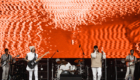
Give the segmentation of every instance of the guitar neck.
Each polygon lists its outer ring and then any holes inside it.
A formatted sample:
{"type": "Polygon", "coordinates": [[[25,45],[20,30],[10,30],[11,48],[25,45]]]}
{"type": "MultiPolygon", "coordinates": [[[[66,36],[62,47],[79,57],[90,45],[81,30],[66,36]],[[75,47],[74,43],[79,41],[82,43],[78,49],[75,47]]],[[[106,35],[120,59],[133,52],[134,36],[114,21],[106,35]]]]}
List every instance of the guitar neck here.
{"type": "Polygon", "coordinates": [[[40,58],[35,61],[37,61],[41,58],[45,56],[45,55],[49,53],[48,51],[47,53],[46,53],[40,57],[38,57],[40,58]]]}
{"type": "Polygon", "coordinates": [[[44,57],[46,54],[45,54],[40,57],[40,58],[44,57]]]}
{"type": "Polygon", "coordinates": [[[45,56],[45,55],[49,53],[50,52],[47,52],[40,57],[38,58],[41,58],[45,56]]]}

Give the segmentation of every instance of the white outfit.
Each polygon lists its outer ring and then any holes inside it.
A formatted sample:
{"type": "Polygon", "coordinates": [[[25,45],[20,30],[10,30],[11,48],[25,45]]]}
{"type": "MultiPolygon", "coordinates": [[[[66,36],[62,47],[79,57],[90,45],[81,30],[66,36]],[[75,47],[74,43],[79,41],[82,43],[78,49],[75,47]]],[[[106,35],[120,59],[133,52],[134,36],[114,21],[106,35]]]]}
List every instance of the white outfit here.
{"type": "Polygon", "coordinates": [[[69,70],[71,66],[71,64],[69,62],[65,65],[61,65],[60,68],[62,70],[69,70]]]}
{"type": "Polygon", "coordinates": [[[106,59],[106,55],[103,51],[103,55],[102,53],[97,53],[96,51],[93,53],[91,53],[91,65],[93,77],[93,80],[100,80],[102,75],[102,62],[101,61],[102,59],[106,59]],[[98,73],[98,74],[97,75],[97,73],[98,73]]]}
{"type": "Polygon", "coordinates": [[[3,69],[2,78],[3,80],[7,80],[8,78],[9,67],[10,68],[9,66],[5,66],[1,68],[3,69]]]}
{"type": "MultiPolygon", "coordinates": [[[[8,78],[10,66],[10,62],[9,62],[4,66],[2,67],[3,71],[2,76],[2,80],[7,80],[8,78]]],[[[1,57],[2,61],[5,61],[8,57],[8,56],[5,55],[7,54],[3,54],[1,57]]],[[[13,59],[11,58],[13,57],[9,54],[9,60],[13,59]]]]}
{"type": "MultiPolygon", "coordinates": [[[[32,80],[32,75],[34,70],[35,80],[38,80],[38,65],[37,65],[32,69],[29,68],[27,64],[26,70],[29,71],[29,80],[32,80]]],[[[30,52],[28,53],[27,54],[28,57],[27,60],[33,60],[35,55],[33,54],[35,53],[30,52]]],[[[36,58],[38,58],[38,54],[36,54],[36,58]]]]}
{"type": "MultiPolygon", "coordinates": [[[[127,70],[126,74],[125,79],[127,79],[129,75],[129,70],[131,72],[130,76],[131,74],[133,78],[135,67],[135,65],[132,66],[128,67],[127,66],[127,70]]],[[[128,55],[126,58],[127,60],[131,60],[134,61],[132,60],[137,61],[137,58],[133,56],[128,55]]],[[[128,65],[130,63],[129,61],[128,65]]]]}
{"type": "Polygon", "coordinates": [[[93,78],[93,80],[97,80],[95,79],[99,80],[101,79],[102,73],[102,68],[100,67],[96,67],[98,68],[92,68],[93,78]],[[98,73],[98,74],[97,75],[97,73],[98,73]],[[97,78],[98,76],[98,79],[97,78]]]}
{"type": "Polygon", "coordinates": [[[57,74],[57,78],[60,78],[60,74],[62,73],[62,70],[69,70],[71,66],[71,64],[69,62],[65,65],[61,65],[59,69],[57,74]]]}

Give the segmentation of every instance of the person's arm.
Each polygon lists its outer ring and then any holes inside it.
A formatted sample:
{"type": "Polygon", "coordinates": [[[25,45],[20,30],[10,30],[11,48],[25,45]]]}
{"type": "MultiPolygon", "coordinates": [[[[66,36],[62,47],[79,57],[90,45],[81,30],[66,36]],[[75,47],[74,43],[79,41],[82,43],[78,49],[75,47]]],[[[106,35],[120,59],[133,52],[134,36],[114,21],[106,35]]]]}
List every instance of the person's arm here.
{"type": "Polygon", "coordinates": [[[62,64],[59,69],[60,70],[62,70],[62,64]]]}
{"type": "Polygon", "coordinates": [[[1,63],[3,60],[3,54],[1,57],[1,63]]]}
{"type": "Polygon", "coordinates": [[[103,54],[103,59],[106,59],[106,53],[103,51],[102,50],[103,54]]]}
{"type": "Polygon", "coordinates": [[[10,57],[9,61],[12,62],[12,61],[14,58],[13,59],[11,55],[8,56],[10,57]]]}
{"type": "Polygon", "coordinates": [[[37,55],[38,61],[39,61],[43,58],[38,58],[38,53],[37,55]]]}
{"type": "Polygon", "coordinates": [[[12,60],[10,60],[14,62],[12,63],[16,63],[16,57],[12,58],[12,57],[11,55],[12,60]]]}
{"type": "Polygon", "coordinates": [[[135,61],[137,61],[137,58],[135,56],[135,61]]]}
{"type": "Polygon", "coordinates": [[[28,62],[29,62],[27,54],[26,57],[23,59],[28,62]]]}
{"type": "Polygon", "coordinates": [[[131,60],[127,59],[124,60],[127,62],[131,62],[131,60]]]}
{"type": "Polygon", "coordinates": [[[136,56],[134,61],[136,62],[136,63],[140,61],[138,60],[137,60],[136,56]]]}
{"type": "Polygon", "coordinates": [[[96,51],[93,53],[91,53],[91,58],[95,59],[96,57],[96,51]]]}
{"type": "Polygon", "coordinates": [[[103,49],[103,47],[101,48],[102,54],[102,59],[106,59],[106,54],[103,49]]]}

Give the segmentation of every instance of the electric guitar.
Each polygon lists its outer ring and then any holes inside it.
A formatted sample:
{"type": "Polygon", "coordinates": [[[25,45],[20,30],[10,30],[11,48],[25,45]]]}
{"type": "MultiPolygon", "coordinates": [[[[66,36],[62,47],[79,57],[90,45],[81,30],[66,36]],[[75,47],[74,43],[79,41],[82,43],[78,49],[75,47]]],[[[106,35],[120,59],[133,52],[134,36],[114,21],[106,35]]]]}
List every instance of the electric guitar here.
{"type": "Polygon", "coordinates": [[[47,54],[50,52],[47,52],[39,58],[38,59],[34,59],[28,62],[27,63],[28,67],[32,69],[36,66],[37,63],[38,65],[38,61],[47,54]]]}
{"type": "MultiPolygon", "coordinates": [[[[2,67],[9,63],[9,61],[12,61],[8,59],[9,60],[6,60],[2,61],[1,66],[2,67]]],[[[15,58],[20,56],[21,55],[17,55],[17,56],[12,59],[12,60],[15,59],[15,58]]]]}
{"type": "Polygon", "coordinates": [[[126,66],[129,67],[134,65],[135,63],[140,62],[140,60],[133,62],[126,62],[126,66]]]}

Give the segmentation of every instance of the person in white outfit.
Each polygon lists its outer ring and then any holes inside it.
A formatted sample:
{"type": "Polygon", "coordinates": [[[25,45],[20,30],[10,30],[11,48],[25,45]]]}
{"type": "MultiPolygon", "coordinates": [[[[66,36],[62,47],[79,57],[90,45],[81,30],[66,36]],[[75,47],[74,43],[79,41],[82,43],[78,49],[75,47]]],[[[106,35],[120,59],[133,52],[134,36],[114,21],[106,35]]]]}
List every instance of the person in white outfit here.
{"type": "Polygon", "coordinates": [[[66,71],[64,70],[69,71],[71,66],[73,66],[68,62],[64,60],[66,59],[63,59],[62,62],[62,64],[59,69],[58,72],[57,78],[60,78],[60,73],[61,75],[62,71],[66,71]]]}
{"type": "Polygon", "coordinates": [[[101,54],[98,50],[98,46],[94,46],[94,51],[95,52],[91,53],[91,65],[93,76],[93,80],[101,80],[102,70],[102,59],[106,59],[106,55],[103,50],[103,47],[101,51],[103,52],[101,54]],[[98,75],[97,76],[97,74],[98,74],[98,75]]]}
{"type": "Polygon", "coordinates": [[[6,47],[5,52],[6,53],[2,55],[1,58],[2,63],[3,61],[7,61],[8,59],[8,63],[4,66],[2,66],[3,71],[2,76],[2,80],[7,80],[8,78],[9,71],[10,67],[10,63],[12,59],[12,57],[9,53],[9,51],[6,47]]]}
{"type": "MultiPolygon", "coordinates": [[[[38,58],[38,54],[36,53],[35,52],[35,47],[33,46],[31,46],[29,47],[31,52],[27,53],[26,57],[25,58],[26,61],[28,62],[32,60],[36,57],[36,60],[38,58]]],[[[32,69],[28,67],[30,66],[27,65],[26,70],[29,71],[29,80],[32,80],[32,75],[34,70],[34,72],[35,80],[38,80],[38,65],[34,65],[36,66],[32,69]]],[[[40,58],[39,60],[41,60],[40,58]]]]}
{"type": "Polygon", "coordinates": [[[137,59],[133,54],[134,52],[133,48],[131,51],[130,49],[130,53],[132,53],[128,55],[125,60],[127,63],[126,62],[127,68],[127,70],[125,78],[126,80],[129,76],[129,71],[130,73],[130,77],[131,75],[133,79],[133,77],[135,68],[135,64],[132,63],[138,60],[137,59]],[[130,66],[130,67],[129,68],[129,66],[130,66]]]}
{"type": "Polygon", "coordinates": [[[65,61],[66,60],[62,60],[63,63],[62,64],[60,67],[60,70],[70,70],[71,64],[70,63],[65,61]]]}

